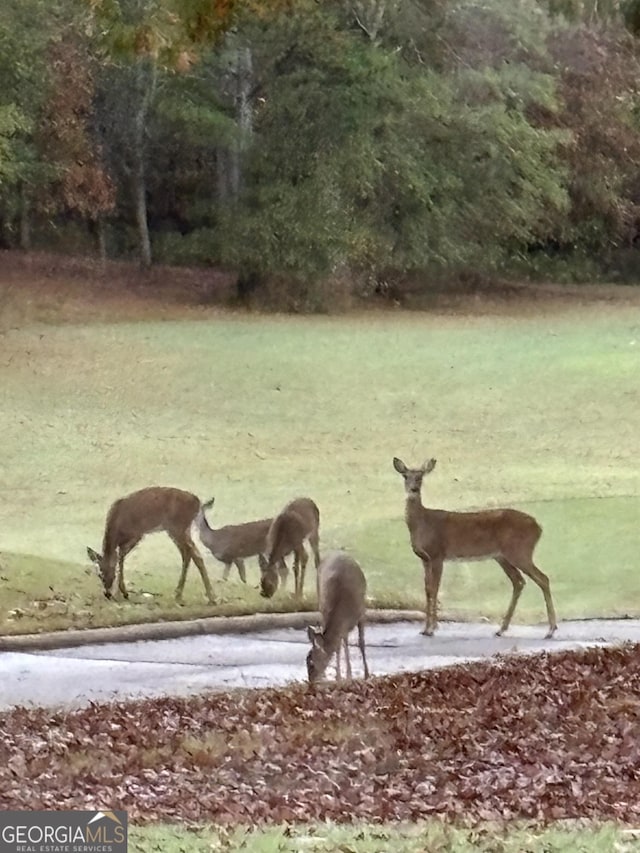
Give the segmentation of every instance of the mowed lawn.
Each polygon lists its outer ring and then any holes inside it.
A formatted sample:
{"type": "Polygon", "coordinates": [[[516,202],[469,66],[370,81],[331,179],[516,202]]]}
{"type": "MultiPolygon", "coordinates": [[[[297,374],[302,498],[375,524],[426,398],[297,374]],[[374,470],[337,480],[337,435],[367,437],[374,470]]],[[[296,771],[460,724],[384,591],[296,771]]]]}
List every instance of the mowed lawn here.
{"type": "MultiPolygon", "coordinates": [[[[96,577],[87,573],[86,545],[100,549],[105,513],[113,499],[149,484],[176,485],[217,501],[209,519],[216,525],[273,515],[294,495],[310,495],[321,508],[321,549],[346,548],[363,562],[373,606],[424,606],[421,566],[410,549],[403,519],[403,481],[391,466],[394,454],[413,466],[434,455],[439,463],[425,481],[422,498],[432,506],[455,509],[511,505],[535,514],[545,529],[537,553],[537,564],[550,575],[559,618],[640,613],[640,308],[603,302],[563,309],[488,314],[383,312],[340,318],[272,317],[201,311],[198,319],[27,326],[0,335],[0,489],[0,629],[3,633],[263,609],[292,609],[288,593],[265,603],[254,588],[259,574],[254,560],[249,562],[250,585],[219,582],[222,567],[204,553],[221,606],[206,606],[199,575],[192,566],[182,609],[172,602],[179,566],[179,555],[166,536],[150,535],[128,559],[125,573],[133,595],[128,603],[105,601],[96,577]]],[[[441,595],[442,615],[497,620],[506,608],[511,588],[498,565],[491,562],[447,565],[441,595]]],[[[528,583],[513,623],[546,621],[542,595],[533,583],[528,583]]],[[[311,581],[306,606],[313,607],[311,581]]]]}

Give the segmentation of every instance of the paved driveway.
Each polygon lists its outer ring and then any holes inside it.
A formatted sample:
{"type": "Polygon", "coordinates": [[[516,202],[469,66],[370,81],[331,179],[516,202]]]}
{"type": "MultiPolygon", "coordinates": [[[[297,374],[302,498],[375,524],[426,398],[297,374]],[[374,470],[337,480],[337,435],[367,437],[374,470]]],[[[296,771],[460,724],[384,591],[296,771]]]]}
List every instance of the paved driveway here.
{"type": "MultiPolygon", "coordinates": [[[[0,652],[0,709],[29,704],[74,707],[93,701],[123,700],[138,697],[193,694],[209,690],[223,690],[232,688],[277,686],[306,678],[305,657],[309,648],[305,630],[279,629],[260,633],[195,636],[169,640],[106,644],[32,653],[0,652]]],[[[406,622],[367,625],[368,661],[373,675],[438,667],[504,653],[556,650],[629,641],[640,641],[640,620],[594,620],[561,623],[555,639],[543,640],[545,627],[513,626],[508,637],[495,637],[493,623],[441,623],[435,637],[426,638],[419,633],[420,623],[406,622]]],[[[351,657],[355,673],[362,672],[358,646],[352,646],[351,657]]]]}

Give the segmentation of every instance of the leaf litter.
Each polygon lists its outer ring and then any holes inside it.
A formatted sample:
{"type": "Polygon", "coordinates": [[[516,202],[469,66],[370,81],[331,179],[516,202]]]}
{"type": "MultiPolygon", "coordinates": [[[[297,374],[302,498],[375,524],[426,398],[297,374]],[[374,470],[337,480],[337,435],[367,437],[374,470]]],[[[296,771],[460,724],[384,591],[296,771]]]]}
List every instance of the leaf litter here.
{"type": "Polygon", "coordinates": [[[640,821],[640,645],[629,645],[504,658],[435,670],[311,687],[301,684],[284,689],[258,690],[92,705],[73,712],[24,707],[0,714],[0,809],[122,808],[137,822],[163,821],[208,822],[220,825],[280,823],[420,821],[434,817],[471,826],[488,821],[614,821],[637,826],[640,821]]]}

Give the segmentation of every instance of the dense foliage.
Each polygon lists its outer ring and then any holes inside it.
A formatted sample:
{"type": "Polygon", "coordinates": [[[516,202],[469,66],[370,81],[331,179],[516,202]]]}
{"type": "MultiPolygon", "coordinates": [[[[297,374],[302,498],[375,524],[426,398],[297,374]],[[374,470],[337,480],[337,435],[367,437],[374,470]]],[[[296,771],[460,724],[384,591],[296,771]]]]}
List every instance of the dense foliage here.
{"type": "Polygon", "coordinates": [[[634,3],[545,0],[304,0],[205,2],[201,0],[7,0],[0,11],[0,236],[4,246],[46,246],[155,261],[224,265],[238,271],[241,294],[271,290],[289,308],[324,308],[347,289],[462,270],[546,272],[566,261],[571,274],[602,271],[624,256],[632,261],[639,216],[637,83],[640,73],[634,3]]]}

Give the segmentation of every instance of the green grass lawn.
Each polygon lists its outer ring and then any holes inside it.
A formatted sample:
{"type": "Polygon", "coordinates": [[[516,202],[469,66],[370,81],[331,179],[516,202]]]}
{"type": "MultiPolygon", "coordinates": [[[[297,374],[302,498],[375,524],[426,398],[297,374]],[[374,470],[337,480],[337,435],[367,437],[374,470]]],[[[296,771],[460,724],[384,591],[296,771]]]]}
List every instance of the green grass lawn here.
{"type": "Polygon", "coordinates": [[[160,850],[164,853],[209,853],[215,851],[246,851],[250,853],[298,853],[303,850],[313,853],[344,851],[351,853],[387,853],[392,850],[408,853],[471,853],[590,853],[629,852],[640,849],[639,833],[610,826],[543,829],[521,826],[464,830],[442,825],[434,821],[431,825],[391,826],[348,826],[276,827],[262,831],[239,828],[228,830],[203,827],[190,829],[167,825],[129,828],[129,849],[134,853],[149,853],[160,850]]]}
{"type": "MultiPolygon", "coordinates": [[[[249,563],[250,587],[218,583],[222,567],[206,557],[222,608],[207,607],[198,574],[191,568],[182,609],[172,602],[180,558],[166,536],[151,536],[127,559],[126,576],[133,593],[131,603],[107,603],[94,576],[87,574],[86,545],[100,549],[105,512],[115,498],[148,484],[173,484],[217,500],[211,519],[215,525],[271,515],[294,495],[309,494],[321,507],[321,548],[346,547],[362,561],[375,604],[423,607],[421,566],[410,550],[403,520],[403,482],[390,463],[395,454],[413,465],[435,455],[439,465],[425,481],[423,496],[431,505],[455,509],[510,504],[534,513],[545,529],[537,552],[538,564],[550,575],[559,618],[640,612],[640,576],[637,549],[640,514],[640,315],[629,304],[577,305],[573,311],[484,315],[379,313],[341,318],[258,317],[201,311],[201,319],[25,326],[0,335],[0,437],[0,631],[7,632],[252,610],[265,605],[256,592],[257,566],[249,563]]],[[[500,569],[491,562],[448,565],[441,594],[444,615],[498,619],[506,607],[511,588],[500,569]]],[[[514,621],[545,621],[542,594],[529,582],[514,621]]],[[[290,598],[278,597],[269,606],[291,608],[290,598]]]]}

